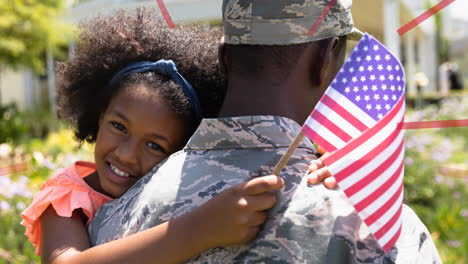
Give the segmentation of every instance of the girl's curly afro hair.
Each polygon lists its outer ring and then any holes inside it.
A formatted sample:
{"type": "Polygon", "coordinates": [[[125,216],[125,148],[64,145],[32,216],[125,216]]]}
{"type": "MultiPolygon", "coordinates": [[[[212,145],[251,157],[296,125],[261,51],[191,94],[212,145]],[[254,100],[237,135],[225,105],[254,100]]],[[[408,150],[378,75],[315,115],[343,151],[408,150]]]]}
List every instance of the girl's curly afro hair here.
{"type": "MultiPolygon", "coordinates": [[[[132,62],[145,61],[156,61],[162,59],[172,59],[177,66],[178,70],[197,92],[203,109],[204,117],[215,117],[220,109],[225,91],[225,79],[218,62],[218,56],[217,43],[222,34],[220,29],[207,30],[201,26],[183,25],[173,29],[169,29],[162,18],[158,16],[154,10],[137,9],[133,11],[121,10],[109,16],[99,16],[81,24],[79,38],[75,48],[75,53],[69,61],[57,64],[59,81],[58,98],[58,113],[60,117],[70,122],[75,129],[75,135],[79,141],[95,142],[97,134],[100,115],[104,112],[117,89],[109,89],[108,84],[114,74],[132,62]]],[[[146,73],[142,74],[130,74],[120,86],[135,83],[150,85],[160,90],[157,92],[162,95],[172,109],[184,120],[192,120],[192,126],[187,127],[194,127],[192,110],[190,104],[174,81],[155,73],[146,73]]]]}

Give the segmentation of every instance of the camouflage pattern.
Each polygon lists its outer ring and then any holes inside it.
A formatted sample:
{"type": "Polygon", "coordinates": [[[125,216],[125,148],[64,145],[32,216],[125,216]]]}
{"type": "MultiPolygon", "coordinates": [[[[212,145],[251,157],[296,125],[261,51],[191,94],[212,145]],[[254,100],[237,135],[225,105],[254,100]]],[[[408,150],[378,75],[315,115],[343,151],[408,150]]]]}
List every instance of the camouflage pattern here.
{"type": "MultiPolygon", "coordinates": [[[[270,174],[275,164],[280,158],[293,138],[300,130],[300,125],[288,118],[268,116],[248,116],[242,117],[215,119],[204,119],[184,149],[174,154],[155,168],[138,182],[123,196],[104,205],[95,216],[89,227],[91,245],[97,245],[138,232],[172,219],[198,207],[225,189],[250,178],[270,174]]],[[[285,179],[285,188],[278,194],[278,203],[269,213],[269,218],[256,240],[243,246],[216,248],[208,251],[193,259],[188,263],[413,263],[441,263],[433,242],[426,228],[408,206],[403,208],[403,228],[401,237],[390,253],[384,254],[343,194],[340,190],[329,190],[320,185],[308,186],[305,175],[309,162],[316,157],[314,147],[307,138],[302,143],[280,175],[285,179]]]]}
{"type": "Polygon", "coordinates": [[[282,45],[311,42],[317,40],[346,35],[352,39],[359,39],[361,32],[355,29],[351,13],[352,0],[337,0],[325,16],[317,29],[310,35],[308,34],[313,25],[317,21],[331,0],[224,0],[222,5],[224,30],[224,42],[230,44],[282,45]]]}

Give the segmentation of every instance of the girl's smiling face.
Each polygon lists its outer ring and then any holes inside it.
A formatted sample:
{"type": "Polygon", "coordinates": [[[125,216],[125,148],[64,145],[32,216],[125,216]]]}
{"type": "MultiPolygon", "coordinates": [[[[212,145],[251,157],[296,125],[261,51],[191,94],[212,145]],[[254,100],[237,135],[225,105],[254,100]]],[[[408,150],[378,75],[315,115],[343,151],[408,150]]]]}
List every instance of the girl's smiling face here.
{"type": "Polygon", "coordinates": [[[136,85],[128,87],[122,87],[114,96],[100,118],[94,154],[101,190],[112,197],[119,197],[158,163],[183,146],[186,136],[184,132],[184,122],[169,107],[159,95],[140,85],[136,85]]]}

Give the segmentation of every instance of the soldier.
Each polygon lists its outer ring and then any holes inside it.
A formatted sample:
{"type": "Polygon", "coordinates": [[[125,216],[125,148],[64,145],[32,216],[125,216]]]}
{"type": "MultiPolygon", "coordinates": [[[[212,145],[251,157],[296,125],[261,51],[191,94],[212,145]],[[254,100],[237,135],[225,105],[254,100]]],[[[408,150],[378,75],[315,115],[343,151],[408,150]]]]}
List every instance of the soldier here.
{"type": "MultiPolygon", "coordinates": [[[[174,154],[163,164],[155,168],[120,198],[104,205],[96,215],[90,226],[91,243],[95,245],[143,230],[193,210],[223,190],[250,178],[269,174],[294,137],[300,130],[302,124],[344,62],[346,39],[357,35],[350,12],[351,1],[338,0],[313,35],[306,34],[330,1],[322,0],[223,0],[224,43],[220,45],[220,60],[226,72],[228,81],[226,97],[217,119],[204,119],[183,150],[174,154]]],[[[311,160],[315,159],[316,152],[311,142],[305,139],[280,174],[285,181],[285,187],[278,195],[277,204],[269,213],[269,219],[255,240],[245,245],[212,249],[189,261],[193,263],[423,263],[441,263],[440,258],[428,231],[411,209],[403,206],[403,227],[400,238],[393,249],[385,255],[341,191],[328,189],[321,185],[308,186],[305,173],[311,160]]],[[[213,214],[213,218],[224,217],[213,214]]]]}

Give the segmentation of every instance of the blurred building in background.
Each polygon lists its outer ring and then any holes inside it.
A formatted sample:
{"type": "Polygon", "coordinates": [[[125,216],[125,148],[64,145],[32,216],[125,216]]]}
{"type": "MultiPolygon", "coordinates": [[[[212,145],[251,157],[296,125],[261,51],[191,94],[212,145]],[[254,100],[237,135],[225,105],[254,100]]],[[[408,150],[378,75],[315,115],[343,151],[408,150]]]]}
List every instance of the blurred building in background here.
{"type": "MultiPolygon", "coordinates": [[[[424,75],[427,79],[426,85],[420,88],[422,93],[440,95],[439,78],[439,62],[435,20],[433,16],[417,27],[400,37],[396,31],[399,27],[409,22],[428,8],[424,1],[404,0],[355,0],[353,4],[353,17],[358,28],[373,35],[393,51],[401,60],[405,66],[407,77],[407,90],[410,95],[418,94],[415,76],[424,75]]],[[[55,102],[55,89],[54,61],[49,56],[46,76],[35,76],[30,71],[14,72],[6,70],[0,72],[0,105],[15,100],[21,108],[30,108],[39,103],[46,101],[55,102]]],[[[221,24],[221,0],[164,0],[167,7],[175,23],[185,22],[214,21],[221,24]]],[[[159,10],[155,0],[82,0],[77,4],[73,5],[68,11],[64,19],[75,24],[81,20],[92,17],[98,14],[109,14],[120,8],[129,9],[143,6],[159,10]]],[[[451,20],[450,11],[443,9],[443,31],[451,43],[450,49],[452,57],[466,58],[460,62],[462,67],[468,69],[468,20],[457,21],[451,20]]],[[[73,54],[73,43],[70,43],[70,54],[73,54]]]]}

